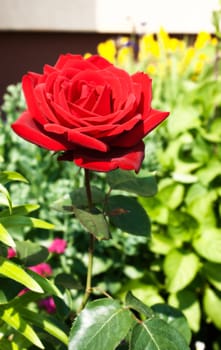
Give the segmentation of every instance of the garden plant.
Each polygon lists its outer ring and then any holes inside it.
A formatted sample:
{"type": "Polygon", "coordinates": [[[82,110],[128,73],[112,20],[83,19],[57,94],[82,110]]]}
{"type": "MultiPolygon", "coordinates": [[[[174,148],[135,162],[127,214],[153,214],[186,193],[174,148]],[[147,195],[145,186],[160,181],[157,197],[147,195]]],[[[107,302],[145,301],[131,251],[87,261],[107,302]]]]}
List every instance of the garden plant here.
{"type": "Polygon", "coordinates": [[[42,88],[45,82],[42,73],[27,75],[23,79],[23,95],[21,84],[8,86],[2,109],[0,148],[0,174],[1,194],[0,231],[1,251],[0,280],[0,349],[21,350],[31,349],[80,350],[145,349],[152,350],[221,349],[221,318],[220,314],[221,302],[221,132],[220,47],[219,10],[214,14],[215,36],[202,32],[192,41],[170,37],[162,28],[156,36],[147,34],[110,40],[99,44],[97,49],[100,56],[61,56],[56,68],[49,66],[44,67],[44,74],[47,78],[47,88],[42,88]],[[65,70],[67,81],[77,73],[84,83],[75,85],[71,92],[80,107],[72,106],[72,112],[82,117],[72,121],[66,110],[63,81],[57,71],[65,70]],[[99,89],[93,95],[89,82],[96,80],[99,89]],[[51,109],[61,118],[58,126],[51,109]],[[90,64],[90,76],[83,74],[90,64]],[[122,101],[126,102],[122,111],[119,106],[122,101]],[[109,120],[110,108],[115,115],[109,120]],[[88,111],[88,115],[82,114],[83,107],[88,111]],[[69,144],[75,139],[75,149],[69,144]],[[151,80],[147,77],[152,77],[152,102],[151,97],[151,80]],[[115,107],[108,105],[111,98],[115,107]],[[110,66],[111,74],[107,73],[110,66]],[[85,144],[92,148],[86,149],[85,144]]]}

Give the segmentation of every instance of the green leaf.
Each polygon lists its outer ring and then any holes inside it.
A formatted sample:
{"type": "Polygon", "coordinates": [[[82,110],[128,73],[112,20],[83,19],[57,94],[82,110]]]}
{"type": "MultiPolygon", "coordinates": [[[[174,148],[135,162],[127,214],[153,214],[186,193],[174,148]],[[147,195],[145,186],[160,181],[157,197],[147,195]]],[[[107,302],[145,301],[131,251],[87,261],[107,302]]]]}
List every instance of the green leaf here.
{"type": "Polygon", "coordinates": [[[169,179],[165,179],[165,181],[162,180],[160,184],[159,191],[157,195],[157,199],[158,197],[162,203],[168,207],[168,208],[173,209],[177,208],[182,202],[184,197],[184,193],[185,189],[184,190],[184,185],[176,183],[175,183],[169,179]]]}
{"type": "Polygon", "coordinates": [[[206,229],[193,241],[193,245],[198,254],[208,260],[212,262],[219,263],[221,263],[221,229],[211,227],[206,229]]]}
{"type": "Polygon", "coordinates": [[[63,287],[69,289],[78,289],[76,290],[82,289],[82,286],[80,282],[74,278],[69,274],[63,273],[59,273],[55,278],[55,284],[63,287]]]}
{"type": "Polygon", "coordinates": [[[12,237],[11,236],[2,224],[0,222],[0,241],[5,244],[11,247],[15,248],[16,245],[12,237]]]}
{"type": "Polygon", "coordinates": [[[141,301],[137,298],[129,291],[126,296],[126,301],[125,299],[126,305],[126,306],[133,309],[146,316],[147,318],[155,316],[154,315],[154,313],[152,309],[146,305],[141,301]]]}
{"type": "MultiPolygon", "coordinates": [[[[13,206],[12,211],[12,213],[13,215],[24,216],[35,210],[39,209],[40,206],[36,204],[24,204],[26,205],[17,206],[13,206]]],[[[0,212],[0,218],[2,217],[6,217],[10,215],[10,213],[8,209],[5,209],[0,212]]]]}
{"type": "Polygon", "coordinates": [[[54,225],[40,219],[29,217],[22,216],[18,215],[11,215],[13,216],[5,217],[1,218],[0,220],[3,225],[8,229],[20,226],[22,227],[27,226],[36,228],[47,229],[49,230],[54,228],[54,225]]]}
{"type": "Polygon", "coordinates": [[[157,186],[156,179],[154,176],[150,176],[142,178],[139,177],[135,175],[130,171],[125,171],[118,169],[113,171],[112,171],[107,174],[107,181],[111,188],[125,191],[134,193],[138,195],[143,197],[147,197],[155,195],[157,192],[157,186]]]}
{"type": "Polygon", "coordinates": [[[5,304],[12,300],[12,299],[16,297],[21,290],[21,285],[13,280],[12,280],[8,278],[0,277],[0,287],[1,285],[0,292],[0,304],[5,304]]]}
{"type": "Polygon", "coordinates": [[[0,308],[0,311],[1,319],[24,336],[25,337],[32,343],[41,349],[45,349],[42,343],[37,335],[31,326],[23,319],[18,311],[12,307],[10,308],[6,308],[2,310],[0,308]]]}
{"type": "Polygon", "coordinates": [[[88,304],[74,322],[70,333],[70,337],[68,349],[71,350],[104,350],[102,349],[114,350],[119,343],[125,338],[133,322],[132,312],[122,307],[118,301],[110,299],[99,299],[88,304]]]}
{"type": "Polygon", "coordinates": [[[216,292],[210,288],[208,287],[205,289],[203,301],[204,309],[206,313],[209,318],[209,320],[213,322],[218,329],[221,329],[221,312],[220,314],[221,306],[221,294],[220,292],[216,292]]]}
{"type": "Polygon", "coordinates": [[[139,197],[139,203],[141,203],[141,204],[153,222],[156,222],[160,224],[167,225],[168,221],[169,210],[157,197],[147,198],[143,198],[139,197]]]}
{"type": "Polygon", "coordinates": [[[164,234],[158,233],[152,233],[152,235],[149,246],[150,250],[155,253],[165,255],[169,253],[169,251],[175,248],[175,240],[171,240],[173,239],[169,237],[164,234]]]}
{"type": "Polygon", "coordinates": [[[170,211],[168,219],[168,232],[169,236],[173,238],[174,243],[178,246],[182,246],[183,242],[188,242],[190,241],[197,230],[199,225],[196,219],[189,214],[183,211],[177,209],[177,210],[170,211]]]}
{"type": "Polygon", "coordinates": [[[214,158],[216,159],[211,159],[206,165],[206,167],[201,168],[203,169],[198,170],[196,174],[198,177],[201,183],[207,186],[211,181],[221,173],[221,163],[218,159],[214,158]]]}
{"type": "Polygon", "coordinates": [[[132,197],[128,197],[120,195],[110,196],[108,200],[107,207],[109,217],[111,224],[131,234],[143,236],[150,237],[150,232],[151,226],[149,218],[146,212],[136,199],[132,197]]]}
{"type": "Polygon", "coordinates": [[[168,324],[163,320],[157,317],[154,317],[147,320],[140,324],[137,324],[133,329],[131,336],[129,349],[132,350],[190,350],[186,341],[184,337],[172,326],[168,324]]]}
{"type": "Polygon", "coordinates": [[[43,291],[40,285],[31,277],[19,266],[14,263],[15,262],[9,261],[9,260],[2,257],[0,257],[0,275],[2,275],[18,282],[25,286],[31,290],[36,292],[39,293],[43,293],[43,291]]]}
{"type": "Polygon", "coordinates": [[[12,171],[4,171],[0,172],[0,183],[2,183],[4,185],[8,183],[9,182],[14,181],[18,181],[28,183],[27,179],[24,177],[19,173],[12,171]]]}
{"type": "Polygon", "coordinates": [[[76,217],[80,222],[84,228],[85,228],[99,240],[106,240],[110,238],[109,228],[107,222],[103,213],[99,212],[91,213],[85,210],[80,209],[73,206],[73,210],[76,217]]]}
{"type": "Polygon", "coordinates": [[[48,293],[49,295],[53,295],[58,297],[62,299],[63,299],[63,296],[60,291],[55,285],[52,281],[49,280],[45,277],[43,277],[33,271],[28,269],[27,272],[38,284],[42,289],[43,291],[48,293]]]}
{"type": "Polygon", "coordinates": [[[136,298],[146,305],[151,306],[157,303],[163,303],[164,301],[163,297],[160,295],[159,291],[159,287],[156,285],[155,281],[142,282],[142,280],[138,279],[135,279],[130,281],[122,285],[121,294],[123,298],[125,296],[125,292],[131,291],[136,298]],[[155,284],[151,284],[151,283],[155,283],[155,284]]]}
{"type": "Polygon", "coordinates": [[[43,247],[36,243],[34,243],[28,240],[29,241],[18,241],[16,244],[16,249],[17,255],[22,262],[24,264],[27,266],[31,266],[36,265],[46,260],[49,254],[47,248],[43,247]]]}
{"type": "Polygon", "coordinates": [[[168,118],[167,125],[168,130],[169,134],[172,138],[176,138],[179,134],[183,134],[185,131],[190,129],[197,128],[200,126],[199,110],[195,106],[195,108],[190,105],[186,104],[180,105],[182,104],[178,104],[175,109],[171,112],[172,118],[168,118]]]}
{"type": "Polygon", "coordinates": [[[155,314],[162,319],[175,328],[185,339],[188,344],[190,343],[191,339],[191,332],[186,319],[183,313],[179,310],[169,305],[165,304],[157,304],[152,306],[152,308],[155,314]]]}
{"type": "Polygon", "coordinates": [[[0,205],[8,206],[10,214],[11,214],[12,210],[12,204],[10,195],[7,189],[1,184],[0,185],[0,205]]]}
{"type": "Polygon", "coordinates": [[[205,262],[203,266],[203,273],[208,280],[217,290],[221,291],[221,273],[220,275],[221,268],[221,264],[209,262],[205,262]]]}
{"type": "Polygon", "coordinates": [[[164,263],[164,271],[166,276],[166,280],[167,290],[174,293],[186,287],[195,277],[198,271],[199,267],[199,260],[197,256],[193,253],[189,252],[190,253],[185,253],[178,250],[172,250],[166,257],[164,263]]]}
{"type": "Polygon", "coordinates": [[[61,325],[60,327],[54,324],[50,318],[44,315],[31,311],[32,310],[24,309],[18,309],[24,320],[29,322],[27,323],[31,323],[42,329],[46,332],[50,334],[54,337],[56,338],[66,345],[68,344],[68,338],[64,331],[61,329],[61,325]]]}
{"type": "Polygon", "coordinates": [[[191,216],[195,217],[202,226],[215,226],[216,224],[216,218],[214,210],[214,201],[216,201],[217,197],[217,191],[213,190],[208,191],[208,188],[202,185],[198,182],[197,183],[191,186],[188,191],[186,196],[185,201],[187,205],[187,209],[186,209],[191,216]]]}
{"type": "MultiPolygon", "coordinates": [[[[88,200],[85,186],[81,188],[78,188],[73,191],[70,195],[72,203],[75,206],[73,207],[82,208],[87,208],[88,206],[88,200]]],[[[104,202],[105,196],[104,192],[100,189],[94,186],[91,186],[92,201],[93,205],[100,204],[101,204],[104,202]]]]}
{"type": "Polygon", "coordinates": [[[168,300],[169,304],[181,310],[187,319],[190,327],[194,332],[198,332],[200,328],[201,314],[201,306],[197,294],[191,291],[187,290],[183,290],[175,294],[170,295],[168,300]]]}
{"type": "Polygon", "coordinates": [[[221,122],[220,118],[217,118],[213,120],[211,124],[210,122],[210,127],[208,131],[208,128],[202,129],[201,132],[202,136],[207,140],[211,142],[218,143],[220,143],[221,141],[221,122]]]}

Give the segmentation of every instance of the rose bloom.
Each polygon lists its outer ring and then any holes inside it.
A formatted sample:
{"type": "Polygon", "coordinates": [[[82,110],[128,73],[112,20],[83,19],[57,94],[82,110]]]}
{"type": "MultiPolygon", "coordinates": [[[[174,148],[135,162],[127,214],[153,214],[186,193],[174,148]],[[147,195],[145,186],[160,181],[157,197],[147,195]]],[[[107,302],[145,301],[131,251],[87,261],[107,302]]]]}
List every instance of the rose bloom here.
{"type": "Polygon", "coordinates": [[[52,242],[50,246],[48,247],[48,251],[52,253],[55,253],[60,254],[64,253],[65,249],[66,249],[67,243],[64,239],[56,238],[52,241],[52,242]]]}
{"type": "Polygon", "coordinates": [[[29,267],[29,269],[35,272],[43,277],[48,277],[52,275],[52,269],[50,265],[46,263],[40,263],[40,264],[32,266],[29,267]]]}
{"type": "Polygon", "coordinates": [[[107,172],[117,168],[139,171],[144,157],[144,145],[143,138],[167,117],[169,113],[156,110],[151,107],[152,91],[151,80],[145,73],[141,72],[130,75],[125,71],[116,67],[103,58],[97,55],[85,58],[79,55],[66,54],[60,56],[54,66],[45,65],[42,74],[30,72],[22,78],[22,85],[27,105],[27,109],[12,125],[13,130],[24,139],[46,149],[57,152],[62,152],[58,159],[73,161],[77,166],[92,170],[107,172]]]}
{"type": "Polygon", "coordinates": [[[47,312],[51,314],[56,312],[56,306],[53,298],[51,297],[52,296],[48,297],[39,301],[38,306],[43,309],[47,312]]]}
{"type": "Polygon", "coordinates": [[[14,248],[10,247],[9,247],[7,251],[7,258],[10,259],[11,259],[16,256],[16,250],[14,248]]]}

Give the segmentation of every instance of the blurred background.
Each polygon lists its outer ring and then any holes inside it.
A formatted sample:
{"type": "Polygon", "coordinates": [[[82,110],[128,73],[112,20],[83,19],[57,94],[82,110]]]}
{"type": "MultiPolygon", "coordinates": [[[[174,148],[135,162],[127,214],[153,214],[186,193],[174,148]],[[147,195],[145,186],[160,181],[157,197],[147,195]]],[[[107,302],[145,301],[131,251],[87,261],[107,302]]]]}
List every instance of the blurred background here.
{"type": "Polygon", "coordinates": [[[20,81],[23,74],[30,70],[40,71],[45,63],[54,64],[59,54],[68,52],[83,54],[87,52],[96,53],[97,44],[102,41],[125,34],[135,34],[139,36],[144,33],[157,33],[162,26],[169,34],[180,37],[185,35],[194,36],[200,31],[212,33],[214,29],[211,21],[212,11],[218,8],[218,0],[187,0],[183,1],[171,0],[157,0],[153,1],[147,0],[62,0],[0,0],[0,46],[1,50],[0,81],[0,96],[2,96],[7,85],[20,81]]]}

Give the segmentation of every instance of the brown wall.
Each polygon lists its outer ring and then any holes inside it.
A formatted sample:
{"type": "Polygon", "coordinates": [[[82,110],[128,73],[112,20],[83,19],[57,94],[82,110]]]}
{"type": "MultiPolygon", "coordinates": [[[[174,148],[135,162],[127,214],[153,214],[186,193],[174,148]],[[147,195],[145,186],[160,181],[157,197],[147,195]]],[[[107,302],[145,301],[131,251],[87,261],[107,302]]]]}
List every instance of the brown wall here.
{"type": "Polygon", "coordinates": [[[22,76],[28,71],[32,71],[41,72],[44,64],[54,64],[58,56],[62,53],[70,52],[76,54],[83,54],[87,52],[96,53],[96,47],[99,42],[104,40],[114,35],[89,33],[73,33],[39,32],[4,32],[0,32],[0,105],[2,102],[2,96],[4,93],[7,85],[16,83],[20,81],[22,76]]]}

